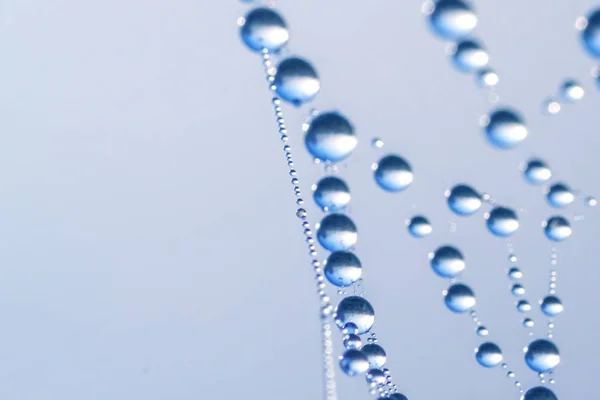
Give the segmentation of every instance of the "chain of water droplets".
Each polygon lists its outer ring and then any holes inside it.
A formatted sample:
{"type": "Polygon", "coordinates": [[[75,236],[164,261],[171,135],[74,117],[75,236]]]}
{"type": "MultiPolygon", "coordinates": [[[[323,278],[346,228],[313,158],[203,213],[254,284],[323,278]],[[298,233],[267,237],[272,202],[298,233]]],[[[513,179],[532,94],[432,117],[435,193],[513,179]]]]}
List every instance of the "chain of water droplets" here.
{"type": "MultiPolygon", "coordinates": [[[[296,215],[302,222],[303,231],[311,259],[311,264],[315,273],[316,286],[321,305],[320,314],[321,324],[324,389],[324,399],[329,400],[337,400],[337,389],[335,379],[335,369],[333,359],[333,346],[331,324],[329,320],[333,307],[325,291],[324,275],[319,260],[312,231],[307,212],[304,208],[297,208],[296,215]]],[[[288,171],[296,198],[296,203],[299,207],[304,204],[299,180],[295,169],[291,147],[287,144],[289,139],[280,100],[277,96],[273,96],[272,102],[280,136],[280,140],[284,143],[283,150],[287,160],[288,171]]],[[[262,54],[263,64],[270,90],[273,90],[272,82],[274,81],[275,68],[273,66],[269,52],[265,49],[262,54]]]]}

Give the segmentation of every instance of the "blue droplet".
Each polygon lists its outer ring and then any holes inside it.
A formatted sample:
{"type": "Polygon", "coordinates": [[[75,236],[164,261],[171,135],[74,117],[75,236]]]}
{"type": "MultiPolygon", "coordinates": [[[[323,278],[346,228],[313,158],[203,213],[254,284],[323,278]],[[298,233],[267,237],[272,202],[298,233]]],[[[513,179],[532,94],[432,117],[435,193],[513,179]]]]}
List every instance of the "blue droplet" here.
{"type": "Polygon", "coordinates": [[[482,200],[481,195],[468,185],[463,184],[459,184],[454,186],[451,190],[447,192],[447,203],[452,212],[460,216],[468,216],[477,212],[480,208],[482,204],[482,200]]]}
{"type": "Polygon", "coordinates": [[[432,268],[437,275],[443,278],[454,278],[460,274],[465,268],[465,263],[463,255],[457,248],[450,246],[443,246],[438,248],[435,252],[430,255],[430,263],[432,268]]]}
{"type": "Polygon", "coordinates": [[[346,117],[337,112],[324,112],[316,116],[310,123],[305,136],[305,144],[310,154],[314,157],[321,160],[336,163],[344,160],[350,155],[357,145],[357,139],[352,126],[346,117]]]}
{"type": "Polygon", "coordinates": [[[276,93],[284,100],[294,105],[299,106],[312,100],[318,93],[320,89],[320,80],[315,70],[310,63],[303,59],[295,57],[290,57],[281,61],[277,68],[274,81],[276,93]]]}
{"type": "Polygon", "coordinates": [[[374,309],[368,301],[362,297],[356,296],[350,296],[341,300],[336,309],[335,314],[335,322],[341,329],[349,323],[353,323],[357,329],[357,334],[364,334],[370,330],[374,322],[375,316],[374,309]]]}
{"type": "Polygon", "coordinates": [[[452,311],[456,313],[464,313],[471,310],[475,306],[476,302],[475,295],[471,288],[463,284],[458,283],[451,286],[447,291],[445,298],[445,303],[448,308],[452,311]]]}
{"type": "Polygon", "coordinates": [[[557,396],[548,388],[542,386],[538,386],[530,389],[523,395],[522,400],[558,400],[557,396]]]}
{"type": "Polygon", "coordinates": [[[487,226],[490,232],[496,236],[501,237],[510,237],[519,229],[519,221],[516,213],[514,210],[504,207],[494,207],[487,216],[487,226]]]}
{"type": "Polygon", "coordinates": [[[338,287],[347,287],[353,284],[361,277],[362,269],[361,263],[357,256],[350,252],[338,251],[331,254],[328,258],[324,269],[324,273],[328,281],[332,284],[338,287]]]}
{"type": "Polygon", "coordinates": [[[411,235],[416,238],[422,238],[428,236],[432,231],[432,227],[429,221],[426,217],[418,215],[420,216],[414,216],[410,221],[408,225],[408,230],[411,235]]]}
{"type": "Polygon", "coordinates": [[[511,149],[516,147],[528,136],[528,131],[521,116],[514,111],[509,109],[496,109],[489,116],[489,121],[485,128],[486,136],[491,145],[499,149],[511,149]]]}
{"type": "Polygon", "coordinates": [[[582,39],[584,47],[591,56],[595,58],[600,58],[600,9],[596,9],[589,14],[587,18],[587,25],[582,32],[582,39]]]}
{"type": "Polygon", "coordinates": [[[467,37],[477,25],[477,17],[471,8],[467,4],[460,0],[440,0],[436,2],[435,7],[429,18],[433,31],[438,35],[444,39],[453,41],[467,37]]]}
{"type": "Polygon", "coordinates": [[[241,37],[246,46],[251,50],[259,53],[265,49],[271,52],[278,52],[286,45],[289,39],[289,32],[286,24],[282,17],[275,11],[271,9],[262,7],[251,10],[246,16],[240,30],[241,37]]]}
{"type": "Polygon", "coordinates": [[[572,229],[567,219],[561,216],[553,216],[544,222],[543,226],[546,237],[552,241],[559,242],[564,240],[571,236],[572,232],[572,229]]]}
{"type": "Polygon", "coordinates": [[[329,214],[323,218],[317,231],[317,238],[322,247],[330,251],[347,251],[354,247],[357,241],[358,236],[356,227],[352,220],[347,216],[342,214],[329,214]]]}
{"type": "Polygon", "coordinates": [[[452,56],[453,63],[459,71],[468,73],[471,72],[476,72],[486,67],[489,61],[489,55],[482,45],[476,41],[472,40],[464,40],[457,44],[456,50],[452,56]]]}
{"type": "Polygon", "coordinates": [[[551,207],[558,208],[563,208],[574,202],[575,196],[569,186],[563,183],[554,183],[548,190],[546,198],[551,207]]]}
{"type": "Polygon", "coordinates": [[[321,179],[317,184],[316,188],[313,194],[314,199],[317,204],[323,211],[336,212],[344,210],[349,203],[351,199],[350,191],[348,185],[340,178],[330,176],[321,179]]]}
{"type": "Polygon", "coordinates": [[[543,373],[552,371],[560,362],[560,356],[558,348],[552,342],[545,339],[539,339],[530,343],[525,354],[525,361],[529,368],[538,373],[543,373]]]}
{"type": "Polygon", "coordinates": [[[487,342],[480,345],[476,352],[476,359],[479,364],[484,367],[488,368],[492,368],[497,366],[501,363],[503,359],[503,355],[501,349],[495,344],[491,342],[487,342]]]}
{"type": "Polygon", "coordinates": [[[413,180],[413,174],[411,166],[401,157],[393,154],[383,157],[378,163],[374,173],[375,180],[380,187],[385,190],[391,192],[400,192],[406,190],[413,180]]]}

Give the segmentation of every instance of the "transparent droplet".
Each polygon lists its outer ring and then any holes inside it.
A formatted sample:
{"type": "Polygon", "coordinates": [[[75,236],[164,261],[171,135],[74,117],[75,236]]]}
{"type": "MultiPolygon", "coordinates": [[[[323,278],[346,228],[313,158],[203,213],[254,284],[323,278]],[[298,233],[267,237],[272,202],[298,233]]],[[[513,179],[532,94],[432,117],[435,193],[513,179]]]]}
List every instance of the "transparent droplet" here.
{"type": "Polygon", "coordinates": [[[553,295],[545,296],[540,305],[541,310],[546,316],[551,317],[556,317],[562,312],[564,308],[560,299],[553,295]]]}
{"type": "Polygon", "coordinates": [[[372,386],[376,386],[384,384],[386,381],[386,377],[384,373],[379,369],[374,368],[369,370],[368,371],[366,377],[368,383],[372,386]]]}
{"type": "Polygon", "coordinates": [[[378,138],[373,138],[371,142],[373,148],[377,148],[378,149],[383,147],[384,145],[384,143],[382,139],[378,138]]]}
{"type": "Polygon", "coordinates": [[[594,207],[598,204],[597,199],[591,196],[587,196],[585,199],[585,204],[590,207],[594,207]]]}
{"type": "Polygon", "coordinates": [[[517,280],[522,278],[523,274],[519,268],[515,267],[511,267],[508,272],[508,274],[509,278],[513,280],[517,280]]]}
{"type": "Polygon", "coordinates": [[[336,163],[342,161],[348,157],[356,147],[358,142],[353,127],[346,117],[337,112],[325,112],[319,114],[311,120],[304,138],[307,149],[312,156],[321,160],[336,163]]]}
{"type": "Polygon", "coordinates": [[[486,67],[489,61],[489,55],[483,46],[475,40],[463,40],[457,44],[456,50],[452,57],[452,61],[458,70],[464,72],[476,72],[486,67]]]}
{"type": "Polygon", "coordinates": [[[517,256],[513,254],[510,254],[508,258],[508,259],[511,263],[515,263],[517,260],[517,256]]]}
{"type": "Polygon", "coordinates": [[[352,349],[360,349],[362,344],[361,337],[355,334],[348,334],[344,339],[343,344],[345,348],[349,350],[352,349]]]}
{"type": "Polygon", "coordinates": [[[434,9],[429,13],[429,19],[432,28],[435,33],[444,39],[453,41],[459,39],[467,37],[473,31],[477,24],[477,17],[471,8],[464,2],[460,0],[439,0],[435,2],[434,9]]]}
{"type": "Polygon", "coordinates": [[[600,58],[600,9],[596,9],[587,16],[587,24],[582,31],[581,36],[583,43],[585,49],[587,50],[588,54],[595,58],[600,58]]]}
{"type": "Polygon", "coordinates": [[[511,149],[516,147],[528,136],[528,131],[521,116],[511,109],[496,109],[489,115],[489,122],[485,128],[486,136],[491,145],[499,149],[511,149]]]}
{"type": "Polygon", "coordinates": [[[354,253],[341,251],[337,251],[330,254],[324,269],[324,273],[328,281],[335,286],[340,287],[348,287],[360,279],[362,272],[362,266],[360,260],[354,253]]]}
{"type": "Polygon", "coordinates": [[[344,210],[349,203],[350,203],[351,197],[349,188],[345,181],[336,177],[330,176],[321,179],[317,184],[313,194],[315,202],[323,211],[336,212],[344,210]]]}
{"type": "Polygon", "coordinates": [[[562,84],[560,89],[562,101],[569,103],[573,103],[581,100],[584,96],[585,92],[581,84],[573,80],[567,80],[562,84]]]}
{"type": "Polygon", "coordinates": [[[562,241],[568,238],[572,233],[572,229],[568,220],[561,216],[553,216],[543,223],[544,232],[547,238],[553,241],[558,242],[562,241]]]}
{"type": "Polygon", "coordinates": [[[557,100],[553,99],[546,99],[542,104],[542,110],[546,113],[552,115],[558,114],[559,113],[561,109],[561,105],[557,100]]]}
{"type": "Polygon", "coordinates": [[[551,341],[544,339],[538,339],[530,343],[525,354],[525,361],[529,368],[538,373],[551,372],[560,362],[560,357],[558,348],[551,341]]]}
{"type": "Polygon", "coordinates": [[[488,368],[492,368],[497,366],[501,363],[503,359],[503,355],[501,349],[495,344],[491,342],[487,342],[480,345],[478,349],[476,349],[476,359],[479,364],[484,367],[488,368]]]}
{"type": "Polygon", "coordinates": [[[552,177],[552,173],[549,167],[543,160],[537,159],[532,159],[527,162],[526,166],[523,171],[523,174],[527,182],[533,185],[538,185],[548,181],[552,177]]]}
{"type": "Polygon", "coordinates": [[[476,79],[477,84],[481,87],[486,87],[490,88],[496,86],[500,79],[498,74],[492,69],[487,68],[481,70],[477,72],[476,79]]]}
{"type": "Polygon", "coordinates": [[[289,39],[289,32],[286,24],[283,18],[274,9],[260,7],[250,11],[243,19],[240,29],[241,38],[247,47],[251,50],[259,53],[265,49],[271,52],[278,52],[286,45],[289,39]]]}
{"type": "Polygon", "coordinates": [[[514,210],[504,207],[496,207],[490,211],[490,213],[486,215],[487,219],[487,227],[491,233],[499,237],[508,237],[513,235],[519,228],[519,221],[516,213],[514,210]]]}
{"type": "Polygon", "coordinates": [[[408,228],[409,232],[413,237],[418,238],[422,238],[428,236],[432,231],[432,227],[428,219],[423,216],[419,215],[414,217],[409,221],[408,228]]]}
{"type": "Polygon", "coordinates": [[[519,300],[516,305],[517,310],[520,312],[525,313],[530,311],[531,310],[531,306],[530,303],[526,300],[519,300]]]}
{"type": "Polygon", "coordinates": [[[557,208],[563,208],[574,202],[575,196],[569,186],[563,183],[554,183],[548,190],[546,197],[548,202],[552,207],[557,208]]]}
{"type": "Polygon", "coordinates": [[[525,289],[522,285],[518,284],[514,284],[511,288],[511,293],[516,296],[523,296],[525,293],[525,289]]]}
{"type": "Polygon", "coordinates": [[[375,170],[374,175],[376,183],[384,190],[390,192],[400,192],[406,189],[413,182],[413,174],[411,166],[402,157],[392,154],[384,157],[379,161],[375,170]]]}
{"type": "Polygon", "coordinates": [[[317,238],[322,247],[330,251],[347,251],[354,247],[357,241],[358,236],[356,227],[352,220],[347,216],[343,214],[329,214],[323,218],[317,231],[317,238]]]}
{"type": "Polygon", "coordinates": [[[464,313],[471,310],[475,306],[476,302],[475,295],[471,288],[463,284],[458,283],[449,287],[445,296],[445,303],[448,308],[452,311],[456,313],[464,313]]]}
{"type": "Polygon", "coordinates": [[[533,320],[530,318],[525,318],[523,321],[523,326],[529,328],[533,327],[535,325],[533,320]]]}
{"type": "Polygon", "coordinates": [[[476,334],[481,337],[484,337],[489,335],[489,333],[488,329],[484,326],[479,326],[476,330],[476,334]]]}
{"type": "Polygon", "coordinates": [[[460,216],[468,216],[477,212],[480,208],[482,204],[482,196],[470,186],[463,184],[458,184],[446,192],[447,198],[447,203],[452,212],[460,216]]]}
{"type": "Polygon", "coordinates": [[[363,353],[360,350],[352,349],[346,351],[342,356],[340,360],[340,367],[343,372],[349,376],[353,376],[360,375],[366,373],[369,367],[369,363],[363,353]]]}
{"type": "Polygon", "coordinates": [[[386,353],[382,347],[374,343],[364,345],[362,349],[364,355],[366,356],[370,366],[370,368],[381,368],[385,365],[386,359],[386,353]]]}
{"type": "Polygon", "coordinates": [[[358,296],[350,296],[341,300],[336,309],[335,323],[341,328],[345,327],[349,323],[353,323],[357,328],[357,334],[364,334],[370,330],[374,322],[375,317],[374,310],[370,303],[362,297],[358,296]]]}
{"type": "Polygon", "coordinates": [[[465,268],[465,263],[463,255],[457,248],[450,246],[443,246],[438,248],[435,252],[430,255],[430,263],[432,268],[437,275],[443,278],[454,278],[460,274],[465,268]]]}
{"type": "Polygon", "coordinates": [[[307,61],[301,58],[293,57],[282,60],[277,68],[274,81],[276,93],[284,100],[296,106],[300,106],[305,103],[310,101],[316,96],[320,89],[320,80],[313,66],[307,61]]]}
{"type": "Polygon", "coordinates": [[[539,386],[529,389],[521,398],[521,400],[558,400],[557,396],[549,389],[543,386],[539,386]]]}

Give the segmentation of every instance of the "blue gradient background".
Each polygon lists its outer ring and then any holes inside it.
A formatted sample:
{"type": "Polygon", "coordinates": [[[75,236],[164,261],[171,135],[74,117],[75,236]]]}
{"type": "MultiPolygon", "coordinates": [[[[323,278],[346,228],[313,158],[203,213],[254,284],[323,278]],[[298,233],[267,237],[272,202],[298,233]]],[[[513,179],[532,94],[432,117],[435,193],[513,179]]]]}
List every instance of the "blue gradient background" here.
{"type": "MultiPolygon", "coordinates": [[[[234,1],[183,0],[78,1],[74,0],[5,0],[0,3],[0,128],[3,138],[0,153],[0,317],[0,398],[13,400],[206,399],[317,400],[321,395],[318,303],[286,169],[259,57],[242,47],[235,22],[249,7],[234,1]]],[[[464,280],[476,290],[480,317],[527,388],[538,379],[524,367],[522,349],[530,341],[508,291],[506,241],[491,236],[484,227],[483,212],[471,218],[455,218],[445,206],[444,189],[462,181],[521,211],[522,228],[513,240],[532,303],[547,291],[550,245],[541,233],[540,222],[552,213],[539,189],[525,185],[517,167],[531,155],[547,159],[558,178],[587,193],[598,194],[600,96],[588,72],[595,63],[582,51],[573,20],[592,8],[593,1],[477,1],[478,35],[490,51],[492,64],[500,74],[500,103],[517,107],[526,117],[531,136],[516,151],[496,151],[487,144],[477,120],[490,109],[486,93],[448,63],[443,43],[431,34],[420,11],[420,2],[307,0],[278,4],[291,28],[290,52],[312,59],[322,79],[322,89],[313,106],[321,110],[338,109],[352,120],[359,136],[359,148],[339,170],[353,191],[351,214],[360,229],[357,253],[363,262],[367,296],[377,311],[375,327],[397,384],[411,400],[447,398],[501,400],[519,397],[501,369],[485,370],[477,365],[472,351],[480,342],[468,317],[449,313],[440,295],[447,283],[432,274],[426,254],[442,243],[455,243],[468,257],[464,280]],[[415,182],[405,193],[393,195],[377,189],[369,166],[386,152],[398,152],[414,166],[415,182]],[[540,104],[567,76],[581,80],[588,92],[582,101],[553,117],[540,115],[540,104]],[[433,236],[417,241],[409,237],[403,221],[418,212],[428,215],[434,224],[433,236]],[[373,150],[368,144],[374,135],[385,139],[384,150],[373,150]]],[[[574,237],[558,247],[558,292],[567,308],[556,324],[555,339],[563,354],[554,389],[560,398],[582,399],[596,396],[598,313],[597,209],[586,210],[581,199],[564,213],[570,217],[585,212],[585,220],[574,222],[574,237]]],[[[323,174],[303,149],[300,126],[308,113],[285,109],[304,193],[323,174]]],[[[369,399],[364,379],[339,376],[340,399],[369,399]]],[[[546,333],[543,321],[536,308],[537,335],[546,333]]],[[[307,201],[314,224],[319,217],[311,201],[307,201]]]]}

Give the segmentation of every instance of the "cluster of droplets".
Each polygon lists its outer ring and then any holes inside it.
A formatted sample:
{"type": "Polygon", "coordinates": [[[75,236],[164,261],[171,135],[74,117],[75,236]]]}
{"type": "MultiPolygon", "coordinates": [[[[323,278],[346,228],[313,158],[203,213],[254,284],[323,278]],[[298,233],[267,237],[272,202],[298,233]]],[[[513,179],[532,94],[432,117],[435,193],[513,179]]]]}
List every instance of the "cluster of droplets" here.
{"type": "Polygon", "coordinates": [[[523,273],[516,263],[518,261],[517,257],[513,252],[512,244],[509,240],[507,243],[507,249],[509,254],[508,258],[510,267],[507,272],[507,276],[511,282],[510,289],[511,294],[516,298],[515,305],[516,310],[523,315],[522,326],[529,330],[529,335],[533,337],[533,332],[531,329],[535,324],[534,320],[528,315],[532,308],[530,302],[525,298],[526,290],[522,282],[523,273]]]}
{"type": "MultiPolygon", "coordinates": [[[[345,350],[340,357],[339,366],[344,373],[350,376],[364,375],[372,393],[396,400],[406,400],[393,383],[389,369],[384,367],[387,355],[372,332],[364,345],[362,335],[369,333],[374,323],[374,309],[361,293],[342,298],[335,309],[326,291],[326,281],[339,289],[338,293],[345,294],[344,289],[351,286],[357,287],[361,280],[362,268],[361,262],[353,251],[358,238],[356,226],[350,217],[344,213],[351,200],[350,189],[344,180],[336,176],[325,176],[313,186],[313,198],[318,207],[326,214],[316,226],[316,236],[312,231],[306,208],[297,208],[296,215],[300,218],[317,284],[317,293],[320,299],[323,340],[324,382],[325,399],[335,400],[337,395],[333,357],[332,329],[328,321],[331,315],[343,334],[343,343],[345,350]],[[318,258],[315,242],[331,253],[322,265],[318,258]]],[[[304,202],[293,158],[281,105],[283,101],[298,107],[314,99],[320,89],[320,80],[314,68],[307,60],[297,57],[287,57],[274,64],[273,57],[278,55],[288,42],[289,34],[285,21],[273,8],[259,7],[252,10],[238,21],[242,40],[251,51],[261,53],[269,87],[276,94],[272,101],[293,187],[297,205],[302,206],[304,202]]],[[[329,171],[335,171],[334,165],[348,158],[357,144],[354,128],[347,118],[338,111],[311,112],[311,117],[303,127],[306,149],[317,163],[325,163],[329,171]]],[[[386,184],[389,191],[398,191],[399,184],[407,186],[413,178],[408,179],[396,159],[389,158],[376,174],[376,179],[386,184]]]]}
{"type": "Polygon", "coordinates": [[[582,85],[577,81],[573,79],[568,79],[559,86],[558,94],[545,100],[542,105],[542,113],[549,115],[555,115],[562,111],[563,105],[574,104],[581,100],[585,96],[585,91],[582,85]]]}

